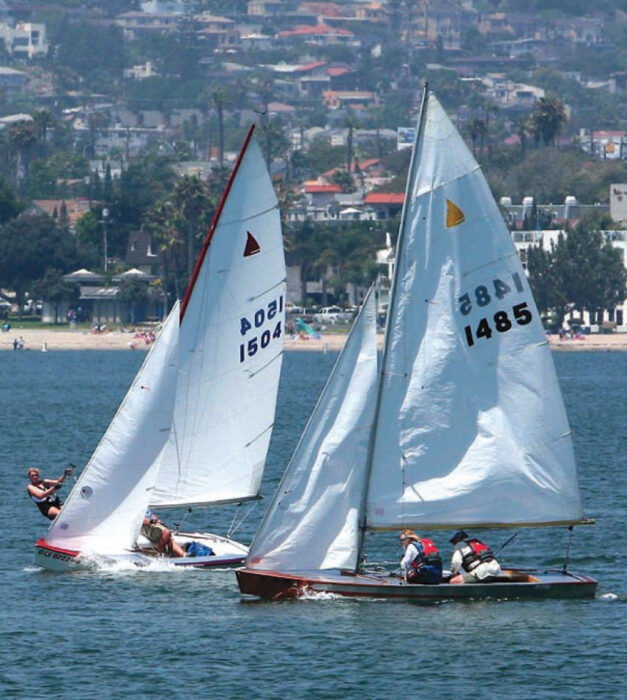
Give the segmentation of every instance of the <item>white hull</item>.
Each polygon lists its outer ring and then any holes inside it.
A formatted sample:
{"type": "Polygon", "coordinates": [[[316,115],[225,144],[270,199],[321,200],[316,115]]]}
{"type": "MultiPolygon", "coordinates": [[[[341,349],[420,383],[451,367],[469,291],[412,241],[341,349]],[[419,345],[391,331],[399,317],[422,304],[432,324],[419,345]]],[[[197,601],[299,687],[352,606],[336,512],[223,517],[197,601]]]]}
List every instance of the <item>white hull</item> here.
{"type": "Polygon", "coordinates": [[[148,546],[134,551],[123,551],[104,555],[87,553],[50,546],[42,539],[38,540],[35,546],[35,564],[50,571],[62,572],[95,570],[120,565],[136,566],[141,568],[150,566],[157,558],[178,567],[211,568],[240,565],[248,554],[248,547],[227,537],[209,533],[194,533],[183,532],[174,534],[176,541],[181,545],[194,540],[210,547],[216,554],[208,556],[162,558],[148,546]]]}

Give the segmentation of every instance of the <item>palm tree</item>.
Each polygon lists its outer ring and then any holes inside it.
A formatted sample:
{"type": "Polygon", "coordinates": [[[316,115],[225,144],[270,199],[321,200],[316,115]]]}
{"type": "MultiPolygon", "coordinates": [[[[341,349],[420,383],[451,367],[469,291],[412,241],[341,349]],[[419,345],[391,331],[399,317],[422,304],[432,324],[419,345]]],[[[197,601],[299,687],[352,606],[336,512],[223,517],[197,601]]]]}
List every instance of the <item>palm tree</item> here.
{"type": "Polygon", "coordinates": [[[171,201],[162,201],[156,203],[145,212],[142,225],[146,231],[150,233],[153,241],[163,255],[165,287],[173,287],[174,299],[180,299],[182,290],[181,281],[185,265],[185,256],[184,252],[185,242],[181,233],[183,229],[179,213],[171,201]]]}
{"type": "Polygon", "coordinates": [[[28,166],[28,155],[32,146],[37,141],[35,126],[33,121],[22,120],[15,123],[9,128],[9,138],[10,144],[16,155],[16,179],[19,189],[27,174],[28,166]]]}
{"type": "Polygon", "coordinates": [[[191,278],[196,254],[196,241],[202,236],[201,223],[206,221],[207,213],[211,209],[206,186],[198,177],[185,176],[175,184],[173,199],[186,232],[187,244],[187,273],[191,278]]]}
{"type": "Polygon", "coordinates": [[[554,144],[557,136],[561,131],[567,120],[566,110],[563,103],[556,98],[552,97],[542,98],[534,104],[530,119],[533,131],[538,141],[541,138],[545,146],[554,144]]]}
{"type": "Polygon", "coordinates": [[[45,109],[35,109],[32,114],[38,141],[40,142],[43,155],[45,156],[47,148],[47,132],[56,125],[56,120],[53,114],[49,111],[45,109]]]}

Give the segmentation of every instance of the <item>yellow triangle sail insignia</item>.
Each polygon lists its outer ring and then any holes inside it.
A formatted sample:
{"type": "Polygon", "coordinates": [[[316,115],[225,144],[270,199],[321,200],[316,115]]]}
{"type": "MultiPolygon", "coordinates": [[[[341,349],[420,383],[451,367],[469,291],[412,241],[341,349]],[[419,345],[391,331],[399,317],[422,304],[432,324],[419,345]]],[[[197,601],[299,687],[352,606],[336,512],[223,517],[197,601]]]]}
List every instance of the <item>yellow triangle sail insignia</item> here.
{"type": "Polygon", "coordinates": [[[447,199],[447,207],[446,224],[447,228],[453,227],[459,225],[465,221],[465,216],[462,210],[456,205],[451,201],[447,199]]]}

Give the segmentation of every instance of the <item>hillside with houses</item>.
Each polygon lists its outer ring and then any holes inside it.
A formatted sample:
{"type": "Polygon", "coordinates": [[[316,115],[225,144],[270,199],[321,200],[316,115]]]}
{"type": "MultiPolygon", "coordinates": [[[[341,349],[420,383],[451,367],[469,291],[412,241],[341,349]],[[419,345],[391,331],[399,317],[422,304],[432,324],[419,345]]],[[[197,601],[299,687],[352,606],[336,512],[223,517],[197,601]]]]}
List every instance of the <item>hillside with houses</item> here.
{"type": "MultiPolygon", "coordinates": [[[[612,279],[612,288],[562,305],[563,317],[596,330],[627,330],[624,271],[627,174],[627,55],[627,14],[619,0],[591,4],[562,0],[436,0],[361,2],[300,2],[296,0],[112,1],[0,2],[0,294],[12,313],[22,313],[43,301],[45,321],[64,320],[74,308],[88,321],[125,323],[159,318],[181,293],[248,126],[254,123],[280,199],[289,267],[288,299],[301,306],[358,305],[369,284],[378,277],[384,288],[389,275],[422,85],[428,82],[456,123],[487,176],[534,285],[540,271],[532,248],[551,256],[561,240],[586,231],[589,262],[606,245],[621,258],[623,275],[612,279]]],[[[591,277],[604,277],[603,264],[577,261],[591,277]]],[[[557,302],[546,299],[547,319],[557,302]]]]}

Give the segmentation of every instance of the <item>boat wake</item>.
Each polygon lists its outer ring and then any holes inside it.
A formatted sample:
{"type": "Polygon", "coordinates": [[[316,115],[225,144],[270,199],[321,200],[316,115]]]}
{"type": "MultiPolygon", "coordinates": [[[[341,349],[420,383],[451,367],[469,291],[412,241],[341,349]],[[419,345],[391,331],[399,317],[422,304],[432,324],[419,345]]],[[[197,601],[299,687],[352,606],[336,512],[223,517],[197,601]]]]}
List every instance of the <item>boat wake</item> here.
{"type": "Polygon", "coordinates": [[[333,593],[325,592],[319,592],[308,590],[303,590],[297,597],[298,600],[318,601],[339,600],[346,600],[345,596],[333,593]]]}
{"type": "Polygon", "coordinates": [[[619,600],[619,596],[617,594],[610,592],[603,594],[599,596],[598,597],[599,600],[610,601],[614,601],[619,600]]]}

